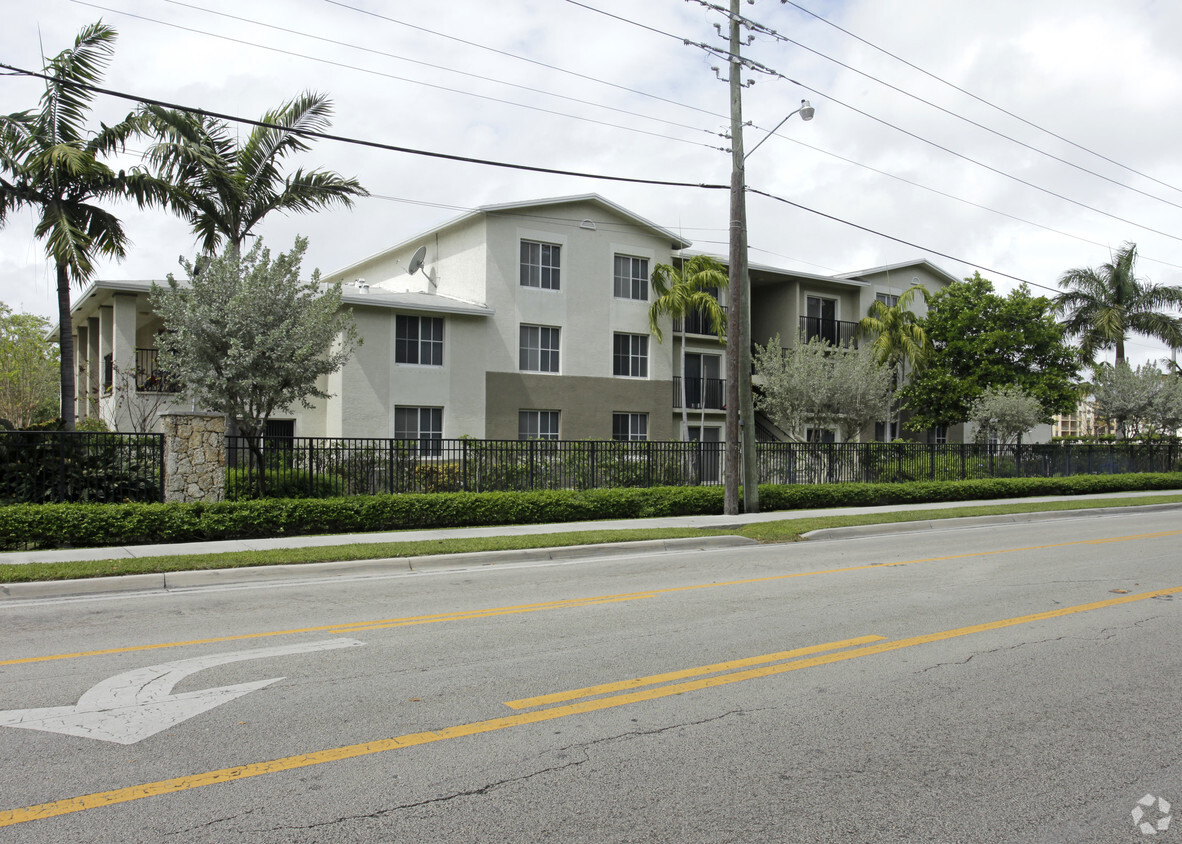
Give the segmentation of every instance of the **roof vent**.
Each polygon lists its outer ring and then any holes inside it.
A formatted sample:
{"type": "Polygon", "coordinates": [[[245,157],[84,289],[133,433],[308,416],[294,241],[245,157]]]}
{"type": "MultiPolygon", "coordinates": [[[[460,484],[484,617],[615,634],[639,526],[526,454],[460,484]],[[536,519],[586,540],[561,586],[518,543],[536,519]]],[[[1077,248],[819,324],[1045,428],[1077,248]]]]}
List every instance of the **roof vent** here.
{"type": "Polygon", "coordinates": [[[580,224],[579,228],[594,231],[596,230],[596,225],[594,221],[590,219],[584,219],[580,224]]]}
{"type": "Polygon", "coordinates": [[[354,282],[358,292],[362,294],[365,294],[369,292],[369,285],[364,279],[358,278],[354,282]]]}

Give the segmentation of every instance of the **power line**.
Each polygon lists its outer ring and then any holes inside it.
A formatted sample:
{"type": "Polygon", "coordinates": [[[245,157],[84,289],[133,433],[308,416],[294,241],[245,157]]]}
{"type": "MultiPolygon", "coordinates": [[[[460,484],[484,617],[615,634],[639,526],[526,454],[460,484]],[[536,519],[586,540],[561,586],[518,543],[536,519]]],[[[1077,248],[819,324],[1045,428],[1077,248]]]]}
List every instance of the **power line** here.
{"type": "Polygon", "coordinates": [[[839,223],[882,238],[983,270],[993,275],[998,275],[1023,284],[1058,293],[1055,289],[954,255],[926,247],[826,213],[792,201],[774,194],[748,186],[748,191],[835,222],[839,223]]]}
{"type": "MultiPolygon", "coordinates": [[[[620,112],[633,116],[647,117],[647,116],[608,106],[594,103],[576,98],[544,91],[526,86],[494,79],[408,58],[391,53],[372,49],[291,29],[270,24],[256,20],[213,10],[206,10],[178,0],[163,0],[168,3],[199,11],[203,11],[223,17],[268,28],[287,33],[310,38],[331,44],[359,50],[394,59],[423,65],[431,68],[454,72],[462,75],[484,79],[533,92],[620,112]]],[[[904,178],[802,142],[795,139],[785,137],[784,139],[847,163],[905,183],[950,199],[1050,232],[1081,241],[1092,245],[1104,247],[1104,244],[1066,232],[1002,211],[998,210],[904,178]]],[[[386,76],[403,81],[412,82],[416,84],[428,84],[389,75],[346,64],[333,62],[302,54],[269,47],[254,42],[237,39],[233,39],[220,35],[131,13],[123,12],[80,0],[70,0],[78,4],[98,8],[142,20],[163,25],[206,36],[228,40],[309,59],[310,60],[324,62],[349,69],[386,76]]],[[[574,0],[566,0],[574,5],[593,11],[598,11],[604,15],[637,25],[644,29],[673,38],[679,37],[659,29],[632,21],[628,21],[613,14],[596,9],[574,0]]],[[[710,131],[687,125],[655,118],[651,119],[696,131],[710,131]]],[[[1142,259],[1173,267],[1182,268],[1177,265],[1166,262],[1144,255],[1142,259]]],[[[597,121],[589,121],[616,128],[627,128],[633,131],[644,131],[637,130],[633,127],[620,127],[616,124],[604,123],[597,121]]],[[[510,57],[517,58],[524,61],[532,61],[522,57],[500,51],[494,51],[510,57]]],[[[658,137],[689,143],[693,142],[658,134],[658,137]]],[[[493,99],[497,102],[505,102],[512,105],[522,105],[517,103],[493,99]]],[[[575,119],[590,120],[570,115],[562,115],[575,119]]],[[[561,114],[563,113],[544,110],[548,113],[561,114]]],[[[716,149],[720,148],[702,144],[708,148],[716,149]]],[[[467,41],[463,43],[479,46],[467,41]]],[[[472,93],[462,91],[458,93],[472,93]]],[[[343,5],[338,2],[334,5],[343,5]]],[[[451,91],[455,89],[443,89],[451,91]]],[[[562,68],[552,68],[558,70],[562,68]]]]}
{"type": "MultiPolygon", "coordinates": [[[[831,102],[844,107],[860,115],[955,157],[1045,194],[1049,195],[1071,204],[1134,227],[1178,241],[1182,241],[1182,237],[1118,216],[1043,187],[963,154],[862,110],[831,95],[796,80],[757,62],[744,58],[742,64],[751,69],[780,78],[831,102]]],[[[725,51],[707,44],[691,42],[674,35],[594,8],[573,0],[565,1],[623,22],[681,41],[687,45],[698,47],[716,56],[726,56],[725,51]]],[[[730,16],[728,11],[703,0],[692,1],[730,16]]],[[[748,25],[763,26],[745,18],[740,21],[748,25]]]]}
{"type": "Polygon", "coordinates": [[[283,126],[267,122],[130,94],[86,84],[56,79],[42,73],[0,63],[0,68],[14,71],[20,75],[42,79],[82,90],[92,91],[125,100],[162,107],[231,122],[279,130],[304,137],[335,141],[347,144],[459,162],[539,173],[630,183],[718,190],[730,190],[729,185],[645,179],[550,168],[449,154],[320,132],[283,126]]]}
{"type": "Polygon", "coordinates": [[[327,3],[391,23],[488,52],[517,60],[560,73],[634,94],[696,111],[717,119],[728,120],[727,116],[679,101],[611,82],[606,80],[491,47],[404,21],[382,14],[353,6],[339,0],[323,0],[327,3]]]}
{"type": "Polygon", "coordinates": [[[1117,186],[1182,210],[1181,205],[1124,183],[1019,140],[994,128],[964,116],[892,84],[781,34],[770,28],[754,22],[748,22],[757,31],[762,32],[776,39],[796,46],[874,82],[959,120],[1072,168],[1088,174],[1117,186]]]}
{"type": "MultiPolygon", "coordinates": [[[[198,6],[178,0],[162,0],[169,4],[229,19],[358,51],[413,64],[470,78],[502,85],[533,93],[616,112],[632,117],[644,119],[698,132],[717,134],[711,130],[658,117],[541,89],[455,68],[415,59],[389,52],[375,49],[253,19],[198,6]]],[[[140,19],[167,25],[174,25],[154,19],[144,17],[140,19]]],[[[216,37],[221,36],[196,30],[188,30],[216,37]]],[[[80,0],[71,0],[82,5],[91,5],[80,0]]],[[[357,71],[366,69],[350,66],[357,71]]],[[[318,62],[316,57],[304,56],[318,62]]],[[[256,43],[255,46],[267,48],[256,43]]]]}
{"type": "Polygon", "coordinates": [[[1176,191],[1182,192],[1182,188],[1171,185],[1152,176],[1090,149],[1033,122],[948,81],[828,20],[791,0],[781,0],[781,3],[786,3],[868,46],[949,87],[1018,121],[1087,153],[1117,166],[1134,174],[1176,191]]]}
{"type": "MultiPolygon", "coordinates": [[[[434,89],[490,101],[603,126],[614,128],[711,149],[720,149],[715,146],[696,141],[649,131],[632,126],[622,125],[486,95],[375,70],[312,56],[294,51],[260,44],[250,41],[210,32],[115,9],[82,0],[70,0],[75,4],[113,13],[180,30],[294,57],[306,59],[329,65],[434,89]]],[[[694,131],[707,131],[695,126],[694,131]]],[[[597,104],[578,101],[590,105],[597,104]]]]}
{"type": "MultiPolygon", "coordinates": [[[[525,171],[627,183],[714,190],[730,190],[730,185],[643,179],[541,167],[441,153],[354,138],[305,129],[297,129],[270,123],[133,95],[92,85],[53,78],[46,74],[0,63],[0,68],[27,77],[38,78],[61,85],[149,105],[153,105],[226,121],[279,130],[303,137],[333,141],[353,145],[465,163],[525,171]]],[[[748,191],[809,213],[912,248],[984,270],[1020,283],[1057,293],[1054,289],[958,256],[905,240],[749,186],[748,191]]]]}

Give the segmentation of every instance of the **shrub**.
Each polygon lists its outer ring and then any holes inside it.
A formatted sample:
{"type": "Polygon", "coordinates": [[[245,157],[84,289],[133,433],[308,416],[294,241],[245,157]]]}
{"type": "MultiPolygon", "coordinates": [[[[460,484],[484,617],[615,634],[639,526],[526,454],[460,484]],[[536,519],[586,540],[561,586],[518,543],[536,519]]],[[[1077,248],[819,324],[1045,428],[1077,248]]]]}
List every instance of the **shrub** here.
{"type": "MultiPolygon", "coordinates": [[[[724,489],[717,486],[546,491],[377,495],[315,499],[272,499],[183,504],[20,504],[0,508],[0,548],[9,550],[24,548],[86,547],[490,525],[528,524],[722,513],[724,489]]],[[[1182,489],[1182,473],[1083,475],[1061,478],[988,479],[944,482],[765,485],[759,489],[765,511],[991,499],[1045,495],[1093,494],[1119,491],[1182,489]]]]}

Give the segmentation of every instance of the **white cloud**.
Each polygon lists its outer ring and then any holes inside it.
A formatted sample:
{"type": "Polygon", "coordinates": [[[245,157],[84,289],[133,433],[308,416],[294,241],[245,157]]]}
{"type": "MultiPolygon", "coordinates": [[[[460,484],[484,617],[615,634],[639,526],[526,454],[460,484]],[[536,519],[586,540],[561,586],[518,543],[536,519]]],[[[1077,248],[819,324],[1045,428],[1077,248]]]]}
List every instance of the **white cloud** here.
{"type": "MultiPolygon", "coordinates": [[[[62,50],[82,26],[101,17],[121,32],[105,87],[254,118],[305,88],[326,91],[335,100],[335,133],[406,147],[569,170],[691,182],[727,183],[730,163],[716,134],[727,126],[728,90],[709,69],[721,62],[681,42],[559,0],[456,0],[391,4],[345,0],[402,24],[320,0],[204,3],[215,11],[269,24],[273,29],[164,0],[109,0],[106,11],[66,0],[44,0],[8,8],[0,38],[0,62],[37,70],[42,54],[62,50]],[[660,119],[651,120],[541,93],[550,92],[660,119]],[[583,79],[501,53],[569,69],[583,79]]],[[[1065,166],[939,112],[793,45],[760,35],[746,54],[817,92],[764,76],[744,94],[745,118],[770,128],[807,96],[818,110],[812,122],[788,121],[781,135],[1102,245],[1091,245],[936,195],[778,138],[769,139],[748,161],[748,183],[786,199],[964,260],[929,256],[957,275],[986,267],[1048,286],[1068,267],[1099,264],[1125,239],[1141,245],[1141,272],[1159,283],[1182,284],[1182,210],[1065,166]],[[830,98],[1130,223],[1121,222],[1006,179],[851,111],[830,98]]],[[[936,0],[800,0],[801,4],[935,74],[1063,136],[1173,185],[1182,185],[1175,140],[1182,129],[1182,70],[1175,43],[1182,7],[1145,0],[1051,0],[953,4],[936,0]]],[[[729,203],[725,192],[642,186],[505,170],[319,141],[299,163],[356,175],[376,196],[352,209],[268,219],[259,232],[280,249],[298,232],[310,237],[308,265],[331,271],[457,213],[454,207],[594,191],[688,237],[704,250],[724,253],[729,203]]],[[[1182,193],[1118,168],[957,93],[784,4],[763,0],[742,11],[794,40],[976,121],[1180,206],[1182,193]]],[[[812,271],[843,271],[915,258],[919,251],[765,198],[749,200],[753,261],[812,271]]],[[[0,233],[0,300],[52,317],[56,306],[51,274],[26,214],[17,214],[0,233]]],[[[163,277],[194,244],[184,225],[160,211],[143,212],[119,208],[135,246],[125,262],[100,269],[107,278],[163,277]]],[[[640,4],[623,0],[588,0],[588,5],[677,36],[723,46],[712,26],[722,18],[699,5],[673,0],[640,4]]],[[[0,76],[0,112],[34,107],[41,87],[34,81],[0,76]]],[[[132,104],[103,97],[96,115],[117,120],[132,104]]],[[[1162,357],[1161,347],[1137,341],[1142,358],[1162,357]]],[[[748,149],[763,135],[751,128],[748,149]]],[[[1003,291],[1014,282],[993,276],[1003,291]]]]}

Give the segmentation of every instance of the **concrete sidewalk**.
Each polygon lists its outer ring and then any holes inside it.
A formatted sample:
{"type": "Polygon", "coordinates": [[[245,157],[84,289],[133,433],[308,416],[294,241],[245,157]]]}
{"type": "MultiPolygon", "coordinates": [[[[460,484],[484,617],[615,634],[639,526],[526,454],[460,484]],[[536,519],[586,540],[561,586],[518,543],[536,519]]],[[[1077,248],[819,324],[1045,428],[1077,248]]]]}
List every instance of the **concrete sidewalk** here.
{"type": "MultiPolygon", "coordinates": [[[[358,534],[306,536],[114,547],[9,552],[0,554],[0,564],[45,563],[247,551],[474,537],[491,537],[601,530],[678,527],[693,528],[728,528],[766,521],[904,511],[923,511],[990,505],[1121,498],[1126,499],[1169,494],[1169,491],[1140,491],[1084,496],[1060,496],[843,508],[798,510],[734,515],[708,515],[545,524],[397,531],[358,534]]],[[[869,527],[877,533],[903,531],[902,522],[869,527]]],[[[867,528],[843,528],[838,531],[863,531],[867,528]]],[[[1012,521],[1016,516],[988,517],[1012,521]]],[[[921,520],[917,523],[931,527],[934,523],[921,520]]],[[[833,539],[839,534],[827,531],[833,539]]],[[[1030,515],[1045,518],[1041,513],[1030,515]]],[[[623,543],[624,547],[638,543],[623,543]]]]}

